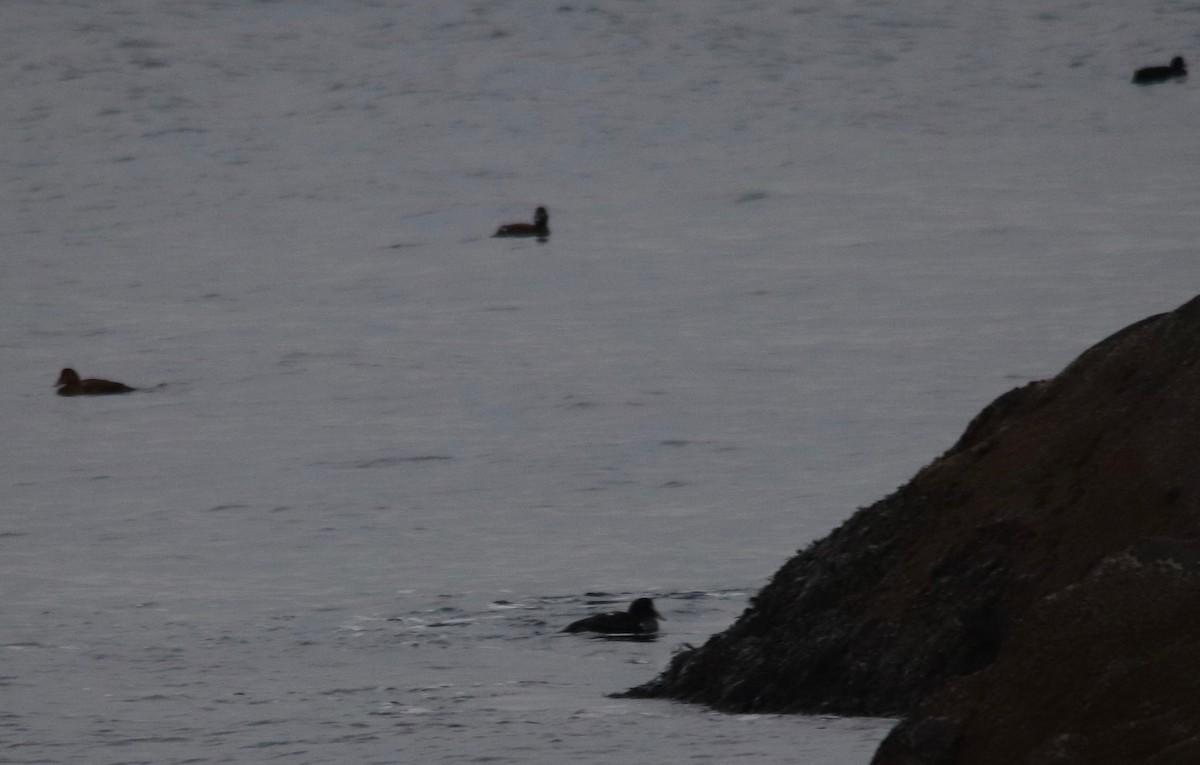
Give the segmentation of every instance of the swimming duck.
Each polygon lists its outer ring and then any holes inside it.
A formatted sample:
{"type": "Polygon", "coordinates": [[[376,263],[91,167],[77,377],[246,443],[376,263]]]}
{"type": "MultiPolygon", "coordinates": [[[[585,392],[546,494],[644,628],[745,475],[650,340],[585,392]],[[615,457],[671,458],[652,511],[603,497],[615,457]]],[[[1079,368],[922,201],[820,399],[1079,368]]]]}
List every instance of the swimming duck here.
{"type": "Polygon", "coordinates": [[[530,237],[547,238],[550,233],[548,226],[548,213],[545,207],[538,206],[535,211],[533,223],[512,223],[500,226],[493,237],[530,237]]]}
{"type": "Polygon", "coordinates": [[[1180,56],[1174,56],[1168,66],[1157,66],[1142,68],[1135,71],[1132,82],[1136,84],[1153,84],[1165,82],[1172,79],[1182,79],[1187,77],[1187,69],[1185,60],[1180,56]]]}
{"type": "Polygon", "coordinates": [[[135,391],[135,389],[118,382],[93,378],[81,379],[76,371],[70,368],[63,368],[55,385],[58,389],[57,394],[61,396],[102,395],[121,394],[135,391]]]}
{"type": "Polygon", "coordinates": [[[613,612],[598,614],[573,622],[561,631],[569,633],[590,632],[632,634],[652,634],[658,631],[658,620],[664,618],[656,610],[651,598],[639,598],[634,600],[626,612],[613,612]]]}

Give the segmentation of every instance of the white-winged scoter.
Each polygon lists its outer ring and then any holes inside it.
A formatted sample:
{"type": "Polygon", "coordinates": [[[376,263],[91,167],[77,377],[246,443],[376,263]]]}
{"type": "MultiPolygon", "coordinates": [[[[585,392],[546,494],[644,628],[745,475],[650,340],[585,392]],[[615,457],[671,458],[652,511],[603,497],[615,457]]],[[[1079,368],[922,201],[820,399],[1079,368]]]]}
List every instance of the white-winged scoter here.
{"type": "Polygon", "coordinates": [[[120,394],[132,392],[136,389],[119,382],[93,378],[81,379],[76,371],[70,368],[63,368],[55,385],[59,396],[106,395],[120,394]]]}
{"type": "Polygon", "coordinates": [[[1186,63],[1182,56],[1174,56],[1168,66],[1157,66],[1141,68],[1135,71],[1132,82],[1136,84],[1156,84],[1175,79],[1182,79],[1187,77],[1187,70],[1186,63]]]}
{"type": "Polygon", "coordinates": [[[639,598],[634,600],[626,612],[611,612],[590,616],[572,623],[561,631],[569,633],[592,632],[619,634],[650,635],[658,632],[658,620],[664,618],[656,610],[651,598],[639,598]]]}
{"type": "Polygon", "coordinates": [[[550,233],[548,226],[548,213],[545,207],[538,206],[535,211],[533,223],[511,223],[500,226],[493,237],[530,237],[547,238],[550,233]]]}

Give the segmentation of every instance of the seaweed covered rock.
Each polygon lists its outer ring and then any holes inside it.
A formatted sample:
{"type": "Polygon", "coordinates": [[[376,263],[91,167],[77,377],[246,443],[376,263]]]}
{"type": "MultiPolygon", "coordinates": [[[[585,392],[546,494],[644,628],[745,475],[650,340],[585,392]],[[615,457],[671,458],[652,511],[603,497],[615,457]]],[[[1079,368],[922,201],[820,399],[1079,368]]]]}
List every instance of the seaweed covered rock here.
{"type": "Polygon", "coordinates": [[[985,765],[1084,763],[1188,764],[1200,762],[1200,727],[1196,689],[1200,666],[1200,621],[1188,616],[1200,599],[1200,545],[1195,540],[1151,539],[1105,559],[1082,581],[1040,600],[1014,628],[997,660],[982,672],[949,681],[892,731],[876,754],[873,765],[931,765],[935,763],[985,765]]]}
{"type": "MultiPolygon", "coordinates": [[[[1200,298],[1174,311],[1142,320],[1090,348],[1052,380],[1034,382],[1002,395],[978,415],[954,446],[890,496],[856,513],[840,527],[787,562],[730,629],[675,657],[663,673],[628,695],[683,699],[737,712],[799,712],[912,717],[899,725],[877,755],[880,764],[1001,762],[978,754],[988,734],[1005,743],[1011,762],[1102,762],[1077,753],[1114,752],[1110,734],[1082,730],[1083,711],[1145,702],[1143,731],[1180,730],[1175,739],[1200,733],[1200,726],[1183,724],[1158,708],[1149,679],[1168,672],[1167,660],[1188,652],[1200,656],[1200,636],[1184,603],[1195,603],[1195,569],[1200,558],[1200,470],[1196,469],[1196,445],[1200,443],[1200,298]],[[1054,698],[1036,696],[1051,675],[1057,679],[1054,698]]],[[[1184,713],[1200,720],[1200,696],[1184,713]]]]}

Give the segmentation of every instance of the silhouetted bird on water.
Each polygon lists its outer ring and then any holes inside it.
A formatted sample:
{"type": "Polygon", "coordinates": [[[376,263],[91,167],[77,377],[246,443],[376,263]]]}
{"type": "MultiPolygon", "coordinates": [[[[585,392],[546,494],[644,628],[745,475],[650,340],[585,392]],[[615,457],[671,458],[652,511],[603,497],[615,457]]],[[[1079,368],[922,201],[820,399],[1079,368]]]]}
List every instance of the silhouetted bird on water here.
{"type": "Polygon", "coordinates": [[[1186,63],[1182,56],[1174,56],[1168,66],[1157,66],[1141,68],[1135,71],[1132,82],[1136,84],[1155,84],[1164,82],[1174,79],[1183,79],[1187,77],[1187,70],[1186,63]]]}
{"type": "Polygon", "coordinates": [[[627,612],[612,612],[595,615],[573,622],[561,631],[569,633],[594,632],[617,634],[650,635],[658,632],[658,620],[664,618],[656,610],[651,598],[637,598],[630,606],[627,612]]]}
{"type": "Polygon", "coordinates": [[[119,394],[133,392],[135,389],[121,383],[107,380],[91,378],[81,379],[76,371],[70,368],[63,368],[55,385],[59,396],[106,395],[119,394]]]}
{"type": "Polygon", "coordinates": [[[550,232],[548,226],[548,213],[545,207],[539,206],[535,211],[533,223],[512,223],[500,226],[493,237],[536,237],[543,239],[549,236],[550,232]]]}

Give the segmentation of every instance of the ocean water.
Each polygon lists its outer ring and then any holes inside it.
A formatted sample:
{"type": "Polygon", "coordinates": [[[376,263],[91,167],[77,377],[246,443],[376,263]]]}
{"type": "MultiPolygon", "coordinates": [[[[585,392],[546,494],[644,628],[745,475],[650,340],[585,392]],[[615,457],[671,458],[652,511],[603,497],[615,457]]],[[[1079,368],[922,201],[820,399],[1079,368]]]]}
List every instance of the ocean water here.
{"type": "Polygon", "coordinates": [[[897,486],[951,444],[977,410],[1008,388],[1053,374],[1088,346],[1130,322],[1174,307],[1197,292],[1198,106],[1191,83],[1132,87],[1132,69],[1193,51],[1200,40],[1200,7],[1181,1],[1043,3],[734,0],[497,2],[14,0],[0,7],[4,152],[0,157],[0,374],[1,758],[7,762],[146,763],[664,762],[865,763],[893,721],[719,714],[691,706],[608,697],[657,674],[677,648],[722,630],[787,557],[897,486]],[[570,620],[650,595],[667,618],[657,642],[600,641],[557,633],[570,620]],[[51,386],[63,365],[146,389],[122,398],[59,399],[51,386]],[[539,203],[551,209],[549,241],[491,239],[497,224],[529,218],[539,203]]]}

